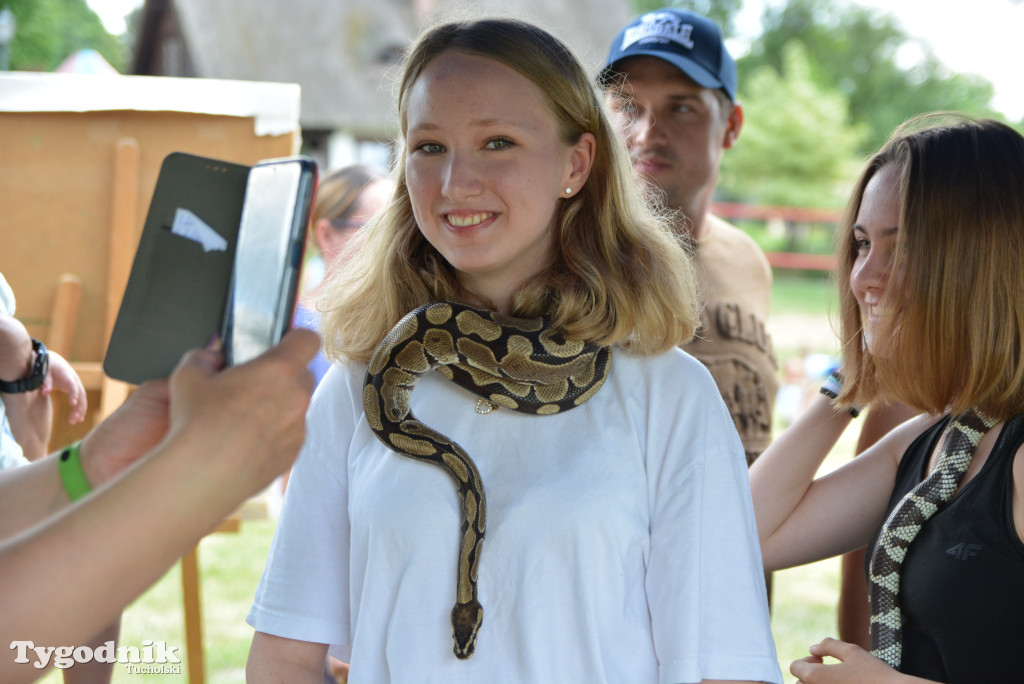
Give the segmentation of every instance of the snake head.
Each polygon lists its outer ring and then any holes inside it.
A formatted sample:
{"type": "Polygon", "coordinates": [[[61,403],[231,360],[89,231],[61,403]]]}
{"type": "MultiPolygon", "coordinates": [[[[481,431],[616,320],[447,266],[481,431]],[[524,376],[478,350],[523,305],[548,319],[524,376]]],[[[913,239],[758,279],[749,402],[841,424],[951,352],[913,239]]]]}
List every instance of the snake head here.
{"type": "Polygon", "coordinates": [[[482,624],[483,614],[482,607],[478,601],[474,599],[467,603],[458,603],[454,606],[451,616],[453,628],[454,644],[454,655],[460,659],[469,659],[474,653],[477,635],[482,624]]]}

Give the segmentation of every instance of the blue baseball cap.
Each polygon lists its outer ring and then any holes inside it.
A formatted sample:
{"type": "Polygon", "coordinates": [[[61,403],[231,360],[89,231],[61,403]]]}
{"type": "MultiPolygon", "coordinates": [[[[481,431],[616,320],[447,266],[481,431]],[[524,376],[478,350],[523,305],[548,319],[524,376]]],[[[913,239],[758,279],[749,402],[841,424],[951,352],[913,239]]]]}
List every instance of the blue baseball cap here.
{"type": "Polygon", "coordinates": [[[617,66],[624,60],[636,56],[648,56],[662,59],[677,67],[701,87],[712,89],[722,89],[731,100],[735,100],[737,85],[737,73],[734,59],[725,47],[721,31],[715,23],[703,16],[684,10],[665,8],[642,15],[619,33],[612,45],[599,79],[602,85],[608,86],[618,72],[617,66]]]}

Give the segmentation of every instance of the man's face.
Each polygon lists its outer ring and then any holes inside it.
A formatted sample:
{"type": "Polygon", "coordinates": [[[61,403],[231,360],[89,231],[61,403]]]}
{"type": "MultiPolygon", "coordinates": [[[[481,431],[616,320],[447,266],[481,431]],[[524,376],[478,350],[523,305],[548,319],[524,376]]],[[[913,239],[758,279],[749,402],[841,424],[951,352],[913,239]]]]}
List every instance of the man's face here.
{"type": "Polygon", "coordinates": [[[634,167],[662,189],[668,206],[682,211],[695,220],[701,220],[714,188],[723,151],[733,145],[742,123],[742,109],[729,103],[718,92],[699,86],[676,67],[661,59],[642,56],[625,60],[617,68],[626,77],[621,91],[609,90],[610,99],[630,151],[634,167]]]}

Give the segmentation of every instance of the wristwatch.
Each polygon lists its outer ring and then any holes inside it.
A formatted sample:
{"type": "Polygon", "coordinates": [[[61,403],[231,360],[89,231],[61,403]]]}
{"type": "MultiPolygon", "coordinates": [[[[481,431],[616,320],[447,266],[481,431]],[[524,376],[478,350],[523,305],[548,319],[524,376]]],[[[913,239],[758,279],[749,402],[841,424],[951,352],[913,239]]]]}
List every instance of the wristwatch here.
{"type": "Polygon", "coordinates": [[[49,361],[48,351],[42,342],[33,338],[32,343],[35,359],[31,373],[28,377],[14,381],[0,380],[0,393],[6,393],[11,394],[28,392],[38,389],[43,383],[48,371],[49,361]]]}

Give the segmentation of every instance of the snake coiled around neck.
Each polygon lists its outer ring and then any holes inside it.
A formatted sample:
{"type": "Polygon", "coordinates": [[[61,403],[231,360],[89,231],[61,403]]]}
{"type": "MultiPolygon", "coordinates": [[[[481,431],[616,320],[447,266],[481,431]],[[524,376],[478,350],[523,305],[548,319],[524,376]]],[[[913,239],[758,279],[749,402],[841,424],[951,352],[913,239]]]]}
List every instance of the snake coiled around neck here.
{"type": "Polygon", "coordinates": [[[380,344],[369,362],[363,389],[364,410],[370,428],[383,443],[398,454],[442,467],[455,480],[461,511],[460,541],[457,567],[456,602],[451,614],[455,655],[462,660],[472,656],[483,618],[483,609],[478,600],[477,583],[481,550],[486,528],[486,499],[479,471],[472,459],[458,444],[416,419],[409,406],[415,382],[435,368],[450,380],[494,406],[528,414],[549,415],[567,411],[589,400],[602,386],[610,370],[611,348],[567,339],[544,320],[515,318],[453,302],[434,302],[415,309],[400,320],[380,344]]]}

